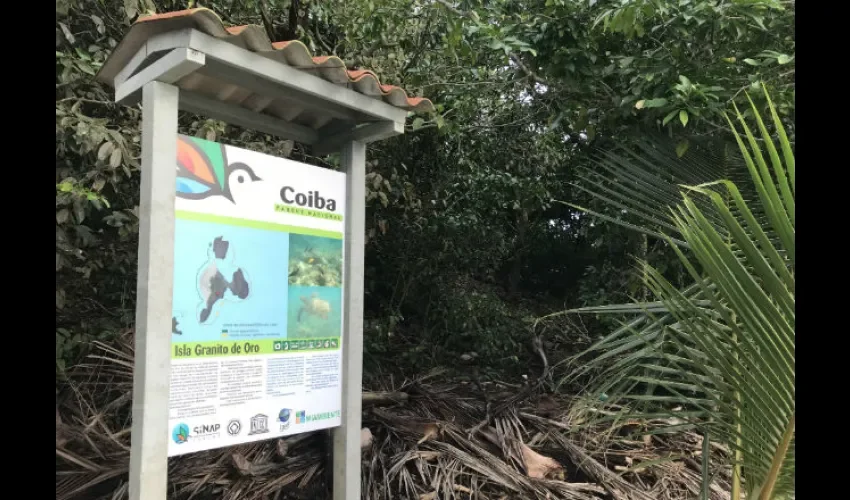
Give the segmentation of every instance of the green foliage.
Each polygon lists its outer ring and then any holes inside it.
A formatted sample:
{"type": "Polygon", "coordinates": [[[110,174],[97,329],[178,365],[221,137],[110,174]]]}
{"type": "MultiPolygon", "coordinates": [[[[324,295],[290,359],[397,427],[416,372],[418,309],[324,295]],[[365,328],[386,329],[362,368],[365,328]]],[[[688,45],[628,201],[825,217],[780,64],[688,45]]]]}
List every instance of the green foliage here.
{"type": "Polygon", "coordinates": [[[449,292],[435,301],[426,323],[435,331],[427,337],[434,343],[441,347],[444,352],[457,353],[475,352],[479,355],[482,366],[498,366],[507,370],[511,364],[515,365],[520,362],[517,353],[523,349],[523,341],[528,329],[527,320],[531,315],[523,315],[523,308],[506,302],[494,288],[461,279],[444,285],[442,289],[449,292]]]}
{"type": "Polygon", "coordinates": [[[718,0],[606,0],[586,2],[548,0],[543,10],[521,1],[497,2],[510,14],[504,22],[515,28],[520,39],[529,41],[536,55],[522,54],[526,64],[559,102],[552,115],[566,130],[619,133],[636,123],[657,127],[681,127],[705,133],[725,124],[721,116],[730,100],[743,98],[742,92],[766,83],[771,86],[781,117],[793,113],[794,52],[794,4],[781,3],[775,0],[738,2],[718,0]]]}
{"type": "MultiPolygon", "coordinates": [[[[500,1],[342,0],[325,1],[213,0],[204,3],[166,0],[62,0],[56,3],[57,315],[58,338],[74,349],[57,348],[57,366],[74,361],[93,338],[105,338],[132,326],[134,316],[139,152],[139,108],[112,105],[112,93],[91,78],[139,14],[203,6],[215,10],[228,25],[261,24],[273,40],[299,38],[318,55],[338,54],[352,66],[373,69],[384,81],[437,102],[437,114],[410,118],[406,135],[370,146],[367,187],[367,347],[374,354],[405,352],[412,362],[440,363],[473,348],[487,360],[511,359],[530,336],[521,302],[533,313],[544,313],[562,305],[591,305],[647,293],[627,256],[638,256],[670,269],[665,275],[674,280],[683,272],[674,255],[611,224],[599,224],[553,199],[601,210],[592,196],[571,183],[583,168],[592,166],[587,146],[611,147],[613,138],[626,144],[658,127],[711,135],[725,125],[716,113],[751,84],[766,80],[773,86],[779,115],[793,118],[794,8],[755,2],[733,2],[735,16],[725,2],[713,1],[500,1]],[[637,16],[642,33],[624,34],[624,7],[652,5],[652,10],[637,16]],[[594,22],[612,8],[608,21],[594,22]],[[468,286],[456,286],[460,275],[468,286]]],[[[180,132],[331,168],[339,168],[336,157],[316,158],[302,146],[195,116],[181,116],[180,132]]],[[[678,148],[684,159],[701,151],[698,139],[678,148]]]]}
{"type": "MultiPolygon", "coordinates": [[[[94,82],[93,77],[137,13],[153,10],[153,4],[81,0],[57,3],[56,53],[56,256],[57,376],[83,354],[91,340],[107,339],[132,325],[135,311],[135,279],[137,251],[140,136],[138,107],[122,107],[112,103],[112,91],[94,82]]],[[[277,155],[288,156],[293,144],[272,140],[264,135],[229,129],[226,142],[277,155]]],[[[221,123],[184,116],[180,131],[220,140],[226,129],[221,123]]],[[[176,2],[160,2],[161,6],[170,10],[186,6],[176,2]]]]}
{"type": "MultiPolygon", "coordinates": [[[[736,112],[744,137],[732,126],[751,183],[742,188],[724,179],[684,187],[681,200],[664,220],[657,220],[650,232],[661,231],[665,236],[694,281],[684,290],[671,284],[657,269],[645,264],[645,281],[657,302],[636,304],[630,309],[639,316],[581,354],[592,356],[572,376],[598,368],[602,370],[592,383],[591,395],[608,394],[605,404],[622,405],[616,416],[673,416],[683,425],[702,427],[713,440],[726,444],[734,453],[735,479],[732,498],[739,499],[742,477],[748,498],[767,500],[793,491],[795,408],[795,169],[794,152],[773,104],[767,99],[778,139],[770,134],[754,104],[750,108],[762,137],[758,141],[740,112],[736,112]]],[[[622,159],[620,166],[623,172],[646,173],[651,165],[622,159]]],[[[623,313],[630,306],[624,305],[594,311],[623,313]]],[[[634,203],[651,201],[639,192],[632,194],[634,203]]],[[[653,183],[660,191],[673,189],[663,180],[653,183]]],[[[651,222],[654,217],[643,208],[644,219],[651,222]]]]}
{"type": "Polygon", "coordinates": [[[104,336],[104,332],[117,331],[128,326],[133,318],[132,305],[126,302],[132,298],[134,286],[129,281],[135,271],[135,236],[137,229],[137,218],[132,194],[138,190],[138,110],[113,106],[108,93],[93,82],[92,78],[116,42],[117,35],[108,33],[108,27],[125,25],[123,15],[114,16],[100,8],[81,11],[69,2],[61,2],[57,4],[56,57],[56,250],[57,376],[61,376],[65,365],[76,359],[87,342],[104,336]]]}

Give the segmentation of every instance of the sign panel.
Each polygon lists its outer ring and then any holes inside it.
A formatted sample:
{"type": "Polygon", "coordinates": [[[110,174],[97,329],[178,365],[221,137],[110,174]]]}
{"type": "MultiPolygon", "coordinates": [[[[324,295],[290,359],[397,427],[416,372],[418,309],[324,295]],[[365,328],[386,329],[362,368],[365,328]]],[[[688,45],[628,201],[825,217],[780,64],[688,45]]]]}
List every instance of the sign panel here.
{"type": "Polygon", "coordinates": [[[177,455],[337,426],[341,423],[341,371],[343,246],[345,195],[345,174],[191,137],[179,136],[178,141],[170,401],[169,406],[169,456],[177,455]]]}

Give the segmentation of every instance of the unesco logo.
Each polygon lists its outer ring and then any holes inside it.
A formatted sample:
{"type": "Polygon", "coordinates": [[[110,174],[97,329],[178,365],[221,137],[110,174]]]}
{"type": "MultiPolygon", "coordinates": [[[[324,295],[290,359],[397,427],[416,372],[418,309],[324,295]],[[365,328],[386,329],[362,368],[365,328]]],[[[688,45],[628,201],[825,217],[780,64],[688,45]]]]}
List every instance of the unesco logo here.
{"type": "Polygon", "coordinates": [[[250,418],[250,428],[249,435],[253,435],[258,434],[265,433],[269,432],[268,425],[268,419],[267,415],[262,414],[258,414],[250,418]]]}

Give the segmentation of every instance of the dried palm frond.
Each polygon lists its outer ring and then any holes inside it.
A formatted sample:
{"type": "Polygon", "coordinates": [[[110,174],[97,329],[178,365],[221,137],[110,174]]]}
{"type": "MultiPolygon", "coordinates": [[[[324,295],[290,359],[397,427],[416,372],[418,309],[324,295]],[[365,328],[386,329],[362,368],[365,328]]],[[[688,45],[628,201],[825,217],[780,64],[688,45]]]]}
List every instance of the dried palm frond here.
{"type": "MultiPolygon", "coordinates": [[[[573,432],[568,410],[575,401],[559,396],[534,397],[527,402],[508,397],[485,400],[478,390],[465,385],[428,385],[423,379],[373,389],[409,395],[394,406],[369,409],[364,415],[365,434],[372,437],[363,449],[362,497],[369,500],[492,499],[521,498],[531,500],[600,500],[608,495],[618,500],[683,500],[699,488],[699,454],[702,448],[701,436],[686,433],[654,435],[649,445],[641,438],[620,440],[615,447],[605,448],[602,428],[573,432]],[[483,421],[487,424],[471,435],[465,430],[483,421]],[[485,420],[488,404],[501,408],[485,420]]],[[[57,500],[122,500],[128,497],[127,480],[129,460],[133,346],[131,331],[111,345],[98,345],[85,363],[69,371],[68,382],[57,397],[57,500]]],[[[178,500],[273,500],[330,498],[326,475],[329,446],[328,432],[315,432],[186,455],[169,459],[169,497],[178,500]]],[[[729,471],[723,472],[712,484],[711,500],[729,500],[729,471]]],[[[623,427],[641,435],[662,423],[649,421],[623,427]]],[[[729,453],[712,443],[712,453],[729,453]]]]}

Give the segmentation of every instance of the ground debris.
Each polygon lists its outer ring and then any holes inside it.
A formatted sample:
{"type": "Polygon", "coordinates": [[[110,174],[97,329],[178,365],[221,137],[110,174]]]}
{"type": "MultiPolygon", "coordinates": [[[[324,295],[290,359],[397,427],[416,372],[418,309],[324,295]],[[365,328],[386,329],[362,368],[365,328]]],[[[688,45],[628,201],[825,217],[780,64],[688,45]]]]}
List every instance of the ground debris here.
{"type": "MultiPolygon", "coordinates": [[[[367,500],[505,499],[552,500],[689,500],[698,496],[700,485],[701,437],[693,433],[655,434],[650,441],[643,439],[650,427],[663,425],[659,422],[628,423],[640,431],[637,438],[606,441],[612,428],[576,430],[568,415],[571,399],[554,394],[529,399],[506,396],[484,399],[471,386],[437,383],[433,377],[427,384],[422,379],[392,387],[374,388],[379,396],[365,396],[376,403],[365,408],[363,419],[363,498],[367,500]],[[472,434],[465,430],[487,421],[472,434]],[[488,401],[495,410],[486,418],[488,401]]],[[[100,344],[88,363],[74,368],[57,398],[57,500],[127,499],[133,354],[131,336],[109,345],[100,344]]],[[[326,467],[330,442],[327,432],[315,432],[176,457],[169,460],[170,500],[330,499],[326,467]]],[[[710,500],[729,500],[729,470],[714,471],[710,500]]],[[[719,456],[729,452],[715,445],[711,452],[719,456]]]]}

